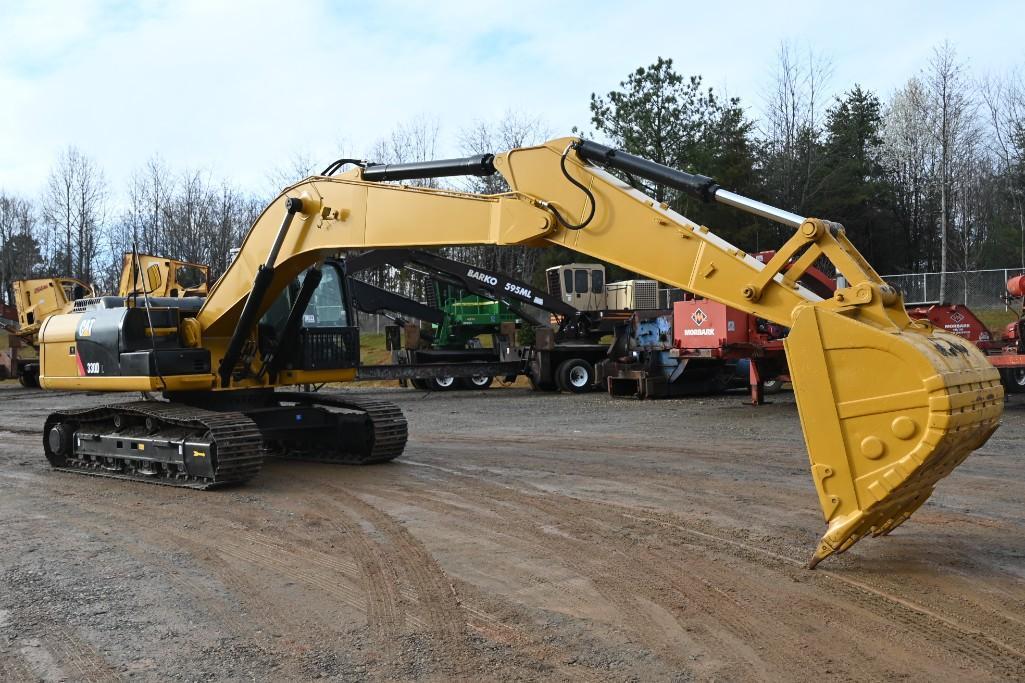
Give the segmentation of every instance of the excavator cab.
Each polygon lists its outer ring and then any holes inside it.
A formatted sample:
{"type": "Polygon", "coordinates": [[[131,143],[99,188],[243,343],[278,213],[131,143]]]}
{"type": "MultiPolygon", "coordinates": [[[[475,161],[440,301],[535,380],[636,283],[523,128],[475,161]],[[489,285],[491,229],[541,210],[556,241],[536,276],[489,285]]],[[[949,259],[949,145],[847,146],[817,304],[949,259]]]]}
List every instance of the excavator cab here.
{"type": "Polygon", "coordinates": [[[320,267],[304,271],[276,297],[258,324],[258,343],[261,356],[267,360],[267,370],[277,373],[282,370],[319,370],[357,367],[360,358],[358,321],[353,317],[351,296],[346,287],[346,279],[343,261],[329,260],[320,267]]]}

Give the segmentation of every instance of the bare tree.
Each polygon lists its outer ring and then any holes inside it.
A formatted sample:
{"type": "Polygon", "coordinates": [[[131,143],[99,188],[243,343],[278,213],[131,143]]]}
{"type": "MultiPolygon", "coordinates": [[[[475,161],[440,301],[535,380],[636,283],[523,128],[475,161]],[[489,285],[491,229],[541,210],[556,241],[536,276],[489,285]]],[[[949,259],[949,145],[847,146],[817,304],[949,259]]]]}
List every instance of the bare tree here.
{"type": "Polygon", "coordinates": [[[90,159],[73,147],[69,147],[60,156],[49,177],[42,207],[42,218],[55,239],[48,244],[52,250],[48,254],[51,268],[61,274],[89,281],[93,275],[93,261],[98,252],[100,232],[104,223],[107,198],[107,185],[102,170],[90,159]]]}
{"type": "MultiPolygon", "coordinates": [[[[540,118],[525,115],[509,110],[496,122],[479,121],[461,132],[458,137],[461,153],[471,155],[499,152],[540,143],[551,136],[551,131],[540,118]]],[[[538,262],[538,249],[520,246],[501,247],[495,246],[478,247],[462,247],[449,250],[453,258],[465,260],[485,268],[515,276],[529,282],[533,278],[538,262]]],[[[502,175],[495,174],[490,176],[470,177],[463,180],[461,189],[482,194],[495,194],[510,191],[502,175]]]]}
{"type": "Polygon", "coordinates": [[[929,115],[928,94],[922,81],[912,77],[905,85],[893,94],[883,116],[882,143],[878,152],[880,161],[886,173],[891,194],[892,208],[898,223],[903,241],[902,250],[906,256],[905,268],[909,271],[932,267],[932,213],[929,199],[933,184],[934,161],[936,146],[929,115]]]}
{"type": "MultiPolygon", "coordinates": [[[[388,137],[378,140],[372,147],[366,157],[371,163],[404,163],[438,159],[440,125],[437,120],[426,116],[422,116],[396,127],[388,137]]],[[[409,273],[385,267],[362,273],[359,277],[372,284],[415,299],[423,300],[426,294],[425,287],[426,283],[423,278],[411,277],[409,273]]],[[[403,180],[404,185],[432,188],[441,187],[438,179],[403,180]]]]}
{"type": "Polygon", "coordinates": [[[27,200],[0,192],[0,300],[8,304],[14,304],[13,281],[30,277],[38,266],[41,259],[37,243],[33,235],[35,227],[35,217],[32,206],[27,200]]]}
{"type": "Polygon", "coordinates": [[[1020,72],[1014,71],[1004,79],[987,78],[982,81],[981,92],[985,105],[990,132],[990,142],[992,150],[999,162],[1001,182],[1011,203],[1019,228],[1019,250],[1020,266],[1025,270],[1025,83],[1020,72]]]}
{"type": "MultiPolygon", "coordinates": [[[[432,160],[438,157],[437,151],[440,126],[438,120],[425,116],[421,116],[407,123],[398,125],[388,137],[379,140],[373,145],[367,158],[374,163],[402,163],[432,160]]],[[[440,187],[438,179],[406,180],[404,184],[422,187],[440,187]]]]}
{"type": "Polygon", "coordinates": [[[767,154],[766,174],[770,191],[780,205],[802,210],[814,194],[813,179],[817,176],[816,167],[820,162],[817,146],[821,134],[826,98],[825,89],[832,73],[832,63],[809,48],[801,55],[791,43],[783,42],[779,48],[775,75],[771,88],[765,95],[765,111],[762,128],[767,154]]]}
{"type": "Polygon", "coordinates": [[[320,171],[329,162],[323,161],[319,164],[307,150],[293,152],[290,158],[283,164],[275,167],[267,176],[269,187],[268,195],[273,198],[284,188],[292,185],[320,171]]]}
{"type": "Polygon", "coordinates": [[[967,154],[975,150],[978,137],[977,113],[978,105],[971,87],[964,74],[964,65],[958,59],[954,48],[949,42],[945,42],[935,49],[925,79],[928,96],[926,100],[932,130],[938,149],[938,180],[940,197],[940,278],[939,293],[941,301],[946,301],[946,272],[948,268],[948,235],[951,217],[951,195],[956,176],[953,172],[955,160],[963,160],[967,154]]]}

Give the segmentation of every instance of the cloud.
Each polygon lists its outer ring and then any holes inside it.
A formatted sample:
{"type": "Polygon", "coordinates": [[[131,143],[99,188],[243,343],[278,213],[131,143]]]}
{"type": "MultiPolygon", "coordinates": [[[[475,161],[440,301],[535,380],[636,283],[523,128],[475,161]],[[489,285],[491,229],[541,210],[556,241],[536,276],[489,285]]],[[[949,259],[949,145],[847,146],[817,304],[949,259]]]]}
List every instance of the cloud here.
{"type": "Polygon", "coordinates": [[[631,70],[663,56],[672,57],[681,73],[702,73],[708,85],[723,86],[757,109],[780,39],[803,41],[835,59],[834,85],[844,89],[856,81],[885,93],[926,63],[931,46],[949,36],[976,67],[998,66],[1020,58],[1012,22],[1013,3],[965,12],[962,6],[925,4],[824,6],[811,2],[791,6],[789,13],[764,3],[729,5],[640,2],[492,3],[438,2],[427,3],[229,2],[114,3],[81,1],[11,4],[0,10],[0,187],[31,195],[39,190],[58,151],[72,143],[101,164],[118,193],[131,172],[157,153],[173,168],[201,168],[246,187],[262,187],[269,173],[300,154],[327,161],[342,153],[363,154],[398,124],[426,114],[442,123],[444,152],[453,153],[458,131],[475,121],[499,118],[507,109],[541,117],[558,133],[589,123],[589,94],[613,89],[631,70]],[[343,139],[351,149],[337,149],[343,139]]]}

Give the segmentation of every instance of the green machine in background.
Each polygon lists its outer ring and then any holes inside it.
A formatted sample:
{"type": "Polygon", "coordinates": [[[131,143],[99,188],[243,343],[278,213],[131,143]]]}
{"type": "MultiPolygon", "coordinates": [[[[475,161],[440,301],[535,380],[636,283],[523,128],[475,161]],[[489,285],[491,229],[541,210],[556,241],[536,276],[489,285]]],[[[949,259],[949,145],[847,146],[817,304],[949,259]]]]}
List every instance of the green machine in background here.
{"type": "Polygon", "coordinates": [[[444,312],[446,317],[442,323],[432,325],[432,345],[439,349],[454,349],[477,348],[481,346],[479,337],[483,335],[494,335],[499,333],[502,323],[520,324],[520,319],[504,302],[489,300],[467,292],[458,286],[432,279],[427,288],[427,304],[444,312]]]}

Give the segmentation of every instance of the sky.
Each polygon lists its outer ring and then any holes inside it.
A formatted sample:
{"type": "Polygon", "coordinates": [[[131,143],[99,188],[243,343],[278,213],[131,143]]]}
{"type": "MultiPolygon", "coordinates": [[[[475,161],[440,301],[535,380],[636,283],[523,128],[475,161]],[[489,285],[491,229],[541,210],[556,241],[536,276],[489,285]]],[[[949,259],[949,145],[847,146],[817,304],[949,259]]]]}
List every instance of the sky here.
{"type": "Polygon", "coordinates": [[[841,92],[857,82],[885,97],[926,66],[934,47],[949,39],[974,75],[1005,73],[1025,66],[1025,10],[1019,1],[933,2],[728,2],[449,2],[202,0],[115,2],[99,0],[0,0],[0,190],[29,197],[41,194],[51,167],[62,150],[72,144],[102,167],[116,198],[133,172],[157,155],[172,169],[201,170],[241,187],[265,191],[270,178],[300,155],[326,164],[343,153],[362,156],[396,127],[420,118],[438,122],[441,133],[439,155],[458,156],[458,134],[478,122],[498,121],[507,111],[541,119],[556,136],[569,134],[572,126],[589,127],[589,95],[611,91],[634,69],[666,56],[683,75],[702,74],[706,83],[738,97],[754,118],[760,114],[782,41],[828,58],[832,65],[830,91],[841,92]]]}

